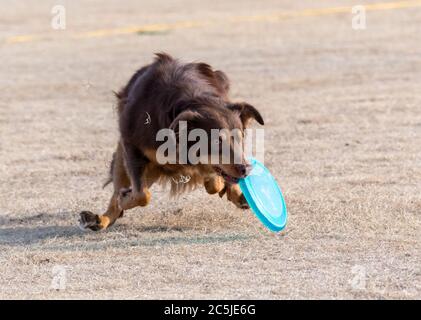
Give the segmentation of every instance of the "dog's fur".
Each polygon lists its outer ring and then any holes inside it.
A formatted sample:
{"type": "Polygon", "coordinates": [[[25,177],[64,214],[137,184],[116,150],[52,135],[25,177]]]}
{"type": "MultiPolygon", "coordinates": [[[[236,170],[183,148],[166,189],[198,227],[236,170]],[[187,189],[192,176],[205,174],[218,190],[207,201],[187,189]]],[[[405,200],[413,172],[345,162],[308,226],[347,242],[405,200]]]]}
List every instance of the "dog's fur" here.
{"type": "Polygon", "coordinates": [[[156,157],[156,152],[161,143],[156,141],[156,134],[162,127],[177,130],[179,121],[183,120],[187,122],[189,128],[201,128],[210,134],[210,129],[240,129],[242,133],[252,118],[263,125],[263,119],[254,107],[246,103],[233,103],[228,100],[229,82],[227,76],[222,71],[215,71],[206,63],[190,63],[184,64],[164,53],[156,54],[155,61],[137,71],[123,89],[117,93],[120,139],[111,163],[109,183],[113,182],[114,192],[107,210],[101,217],[88,211],[81,212],[80,225],[83,229],[99,230],[111,226],[117,218],[123,216],[123,211],[138,206],[146,206],[151,199],[150,187],[154,182],[170,183],[172,193],[177,194],[203,184],[208,193],[213,194],[218,193],[221,197],[226,193],[228,199],[240,208],[248,207],[236,180],[246,175],[249,168],[243,154],[243,164],[223,164],[219,165],[203,164],[158,164],[156,157]],[[180,176],[190,176],[188,183],[177,183],[180,176]]]}

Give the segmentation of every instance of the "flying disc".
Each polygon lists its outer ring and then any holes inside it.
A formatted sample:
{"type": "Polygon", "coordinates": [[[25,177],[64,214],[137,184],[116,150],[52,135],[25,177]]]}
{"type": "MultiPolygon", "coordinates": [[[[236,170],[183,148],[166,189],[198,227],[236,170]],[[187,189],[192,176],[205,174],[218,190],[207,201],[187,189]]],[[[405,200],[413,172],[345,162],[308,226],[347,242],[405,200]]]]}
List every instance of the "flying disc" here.
{"type": "Polygon", "coordinates": [[[287,218],[287,209],[283,195],[275,179],[264,165],[259,161],[253,158],[250,158],[252,169],[248,176],[239,180],[239,184],[247,202],[254,213],[257,217],[266,227],[272,231],[277,232],[281,231],[286,226],[287,218]]]}

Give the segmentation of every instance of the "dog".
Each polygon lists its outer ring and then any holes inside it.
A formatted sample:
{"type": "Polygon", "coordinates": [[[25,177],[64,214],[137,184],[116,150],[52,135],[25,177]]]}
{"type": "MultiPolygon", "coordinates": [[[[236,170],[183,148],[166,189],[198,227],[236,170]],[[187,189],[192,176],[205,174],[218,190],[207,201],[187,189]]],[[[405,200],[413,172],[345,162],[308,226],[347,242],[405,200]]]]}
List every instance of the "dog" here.
{"type": "MultiPolygon", "coordinates": [[[[110,177],[106,184],[113,183],[114,191],[105,214],[99,215],[86,210],[80,213],[80,227],[84,230],[88,229],[96,231],[108,228],[127,210],[135,207],[148,205],[151,199],[150,187],[155,183],[171,184],[171,194],[179,194],[203,184],[208,194],[218,194],[221,198],[226,194],[228,200],[240,208],[247,210],[248,206],[238,184],[238,179],[246,177],[250,171],[250,167],[242,150],[240,163],[229,162],[220,164],[204,163],[160,163],[157,159],[157,152],[162,143],[155,138],[161,129],[173,129],[177,135],[182,120],[186,122],[189,130],[196,128],[210,134],[212,129],[236,129],[239,133],[237,138],[243,140],[244,131],[253,119],[263,126],[263,118],[254,106],[244,102],[236,103],[230,101],[229,96],[230,83],[225,73],[214,69],[206,63],[183,63],[165,53],[157,53],[153,62],[138,70],[123,89],[116,93],[118,104],[117,108],[120,137],[110,165],[110,177]]],[[[229,140],[231,154],[236,147],[229,140]]],[[[218,139],[228,139],[223,134],[218,139]]],[[[178,139],[177,150],[181,147],[178,139]]]]}

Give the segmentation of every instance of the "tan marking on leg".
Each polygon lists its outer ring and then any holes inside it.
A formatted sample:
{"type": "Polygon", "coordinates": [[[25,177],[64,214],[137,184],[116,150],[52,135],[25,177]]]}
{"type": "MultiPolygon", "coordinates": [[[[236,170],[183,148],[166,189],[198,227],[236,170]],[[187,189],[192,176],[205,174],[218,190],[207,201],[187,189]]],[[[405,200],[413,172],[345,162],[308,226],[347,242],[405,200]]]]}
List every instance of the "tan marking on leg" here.
{"type": "Polygon", "coordinates": [[[115,192],[111,199],[107,210],[103,215],[99,217],[100,221],[101,221],[100,224],[102,228],[106,228],[110,226],[122,215],[123,211],[119,208],[118,203],[118,196],[115,192]]]}
{"type": "Polygon", "coordinates": [[[109,202],[108,207],[106,211],[103,215],[99,216],[88,211],[81,212],[80,227],[83,229],[90,229],[96,231],[106,228],[114,224],[117,219],[123,215],[123,211],[118,205],[118,197],[120,189],[124,188],[128,188],[130,185],[130,181],[127,175],[123,161],[122,148],[119,142],[116,153],[113,165],[113,175],[112,179],[114,187],[114,192],[109,202]]]}
{"type": "Polygon", "coordinates": [[[124,191],[120,193],[118,197],[118,205],[122,210],[126,210],[131,209],[138,206],[145,206],[149,204],[151,198],[151,194],[148,188],[144,187],[140,192],[134,193],[132,190],[128,191],[122,190],[124,191]]]}

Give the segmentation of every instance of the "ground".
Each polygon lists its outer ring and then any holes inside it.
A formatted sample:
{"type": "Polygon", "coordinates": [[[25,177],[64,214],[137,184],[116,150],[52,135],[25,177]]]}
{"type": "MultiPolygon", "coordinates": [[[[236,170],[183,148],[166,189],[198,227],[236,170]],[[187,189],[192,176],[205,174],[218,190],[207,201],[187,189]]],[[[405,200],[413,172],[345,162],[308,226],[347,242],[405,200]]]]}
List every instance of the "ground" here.
{"type": "Polygon", "coordinates": [[[375,1],[363,2],[367,7],[366,30],[353,30],[351,6],[362,2],[343,1],[178,1],[157,0],[146,3],[135,1],[17,1],[5,0],[0,15],[0,137],[0,298],[140,298],[313,299],[352,298],[421,299],[421,111],[420,83],[421,79],[421,1],[393,2],[377,5],[375,1]],[[159,187],[153,188],[151,206],[131,210],[110,229],[99,233],[78,230],[78,213],[82,210],[103,211],[112,192],[110,188],[101,189],[118,135],[113,91],[123,86],[136,69],[151,61],[154,52],[165,51],[186,61],[205,61],[227,73],[231,80],[233,100],[250,102],[260,110],[265,120],[265,163],[277,179],[285,195],[289,213],[288,226],[278,235],[265,230],[252,212],[238,209],[223,199],[200,190],[172,199],[159,187]],[[66,6],[66,30],[51,29],[51,8],[57,3],[66,6]]]}

